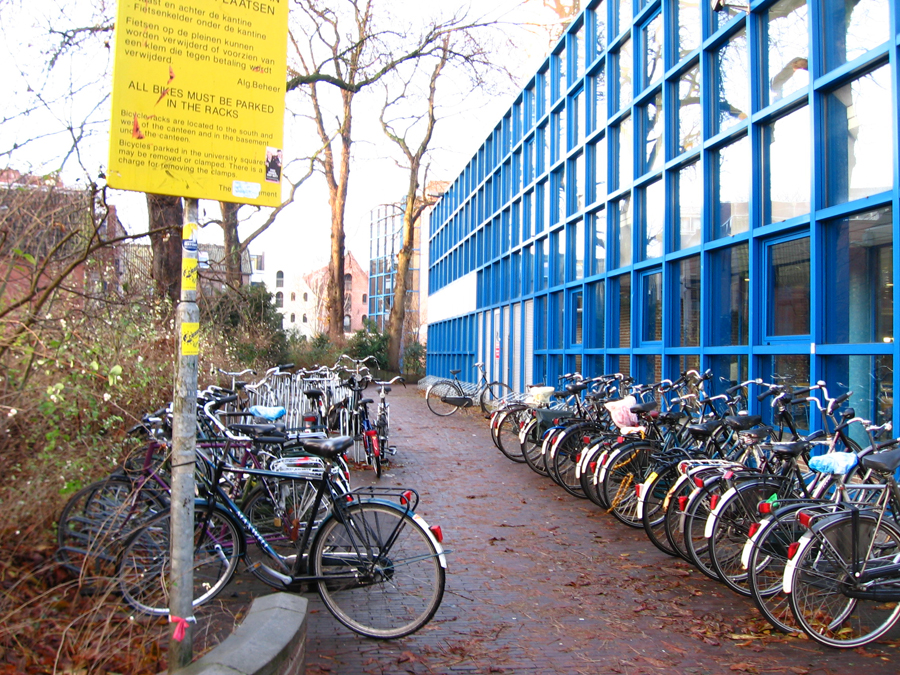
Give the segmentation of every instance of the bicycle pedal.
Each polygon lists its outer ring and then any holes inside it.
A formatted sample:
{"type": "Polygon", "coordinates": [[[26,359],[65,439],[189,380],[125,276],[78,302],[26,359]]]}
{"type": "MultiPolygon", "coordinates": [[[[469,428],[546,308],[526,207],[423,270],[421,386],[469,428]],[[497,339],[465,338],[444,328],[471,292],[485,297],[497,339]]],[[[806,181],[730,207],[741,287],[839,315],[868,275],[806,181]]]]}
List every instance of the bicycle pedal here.
{"type": "Polygon", "coordinates": [[[386,451],[386,454],[393,456],[397,454],[397,450],[396,446],[389,446],[386,451]]]}

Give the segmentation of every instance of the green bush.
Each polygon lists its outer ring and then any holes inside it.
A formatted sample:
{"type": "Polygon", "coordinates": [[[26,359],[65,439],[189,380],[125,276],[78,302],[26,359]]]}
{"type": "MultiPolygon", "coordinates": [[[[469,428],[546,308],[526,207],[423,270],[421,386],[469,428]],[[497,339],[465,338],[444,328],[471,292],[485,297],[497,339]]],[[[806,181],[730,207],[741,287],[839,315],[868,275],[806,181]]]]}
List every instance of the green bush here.
{"type": "Polygon", "coordinates": [[[357,331],[350,338],[347,345],[347,354],[356,359],[362,359],[373,355],[377,361],[379,369],[384,369],[387,364],[388,336],[378,331],[376,324],[368,319],[364,319],[365,328],[357,331]]]}
{"type": "Polygon", "coordinates": [[[416,340],[407,344],[403,353],[403,369],[405,373],[411,374],[419,376],[424,375],[426,363],[426,350],[424,345],[416,340]]]}

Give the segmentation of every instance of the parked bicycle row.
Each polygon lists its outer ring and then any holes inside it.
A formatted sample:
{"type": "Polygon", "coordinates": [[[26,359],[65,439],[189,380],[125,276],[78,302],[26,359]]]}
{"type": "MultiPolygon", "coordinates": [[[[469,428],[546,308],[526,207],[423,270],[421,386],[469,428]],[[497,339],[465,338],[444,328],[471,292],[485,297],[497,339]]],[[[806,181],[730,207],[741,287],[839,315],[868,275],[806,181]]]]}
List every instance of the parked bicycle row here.
{"type": "Polygon", "coordinates": [[[835,647],[858,647],[880,638],[900,620],[900,490],[895,477],[900,461],[898,440],[880,440],[890,432],[890,424],[875,426],[845,406],[851,392],[831,398],[824,382],[800,388],[754,380],[732,385],[724,394],[710,395],[706,391],[713,374],[688,371],[676,380],[641,385],[620,374],[586,378],[574,373],[560,378],[560,388],[533,386],[525,397],[499,404],[489,418],[492,441],[506,457],[550,478],[571,495],[589,500],[629,527],[642,528],[657,549],[690,562],[704,574],[753,601],[774,628],[789,632],[803,631],[818,642],[835,647]],[[766,416],[747,413],[747,398],[754,395],[772,409],[766,416]],[[809,410],[818,413],[818,425],[806,418],[809,410]]]}
{"type": "MultiPolygon", "coordinates": [[[[309,388],[305,392],[316,412],[294,430],[275,420],[283,416],[276,406],[253,406],[239,411],[239,392],[248,386],[235,379],[230,390],[214,386],[198,394],[195,522],[193,580],[195,607],[211,600],[228,584],[242,559],[250,571],[262,581],[281,590],[316,589],[333,615],[352,630],[371,637],[394,638],[414,632],[430,620],[442,600],[446,563],[440,527],[430,527],[414,512],[419,499],[416,490],[375,486],[352,489],[348,455],[355,437],[334,432],[343,414],[358,425],[365,447],[375,450],[373,466],[380,476],[379,447],[387,447],[389,382],[378,382],[378,416],[371,422],[367,410],[374,400],[361,398],[370,377],[360,361],[342,381],[349,395],[330,403],[324,392],[309,388]]],[[[81,579],[84,590],[119,593],[133,608],[150,615],[168,614],[169,539],[171,516],[169,504],[171,416],[167,406],[147,416],[131,431],[144,439],[140,449],[114,474],[77,492],[59,515],[57,560],[81,579]]]]}

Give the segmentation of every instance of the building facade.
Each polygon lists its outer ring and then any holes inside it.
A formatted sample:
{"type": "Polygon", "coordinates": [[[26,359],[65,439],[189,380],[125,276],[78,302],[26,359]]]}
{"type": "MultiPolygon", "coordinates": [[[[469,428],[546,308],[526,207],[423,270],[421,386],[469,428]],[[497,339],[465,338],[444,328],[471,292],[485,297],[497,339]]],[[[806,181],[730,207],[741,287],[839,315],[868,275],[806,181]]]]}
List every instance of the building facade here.
{"type": "Polygon", "coordinates": [[[433,212],[429,234],[428,374],[445,375],[454,367],[473,380],[472,363],[485,360],[492,375],[519,389],[536,381],[554,383],[560,374],[622,372],[649,383],[691,368],[713,369],[717,386],[761,376],[768,383],[779,377],[796,386],[824,379],[832,396],[851,389],[857,414],[877,420],[892,419],[897,320],[895,295],[898,180],[898,6],[891,0],[785,0],[733,3],[721,0],[592,0],[576,18],[433,212]]]}

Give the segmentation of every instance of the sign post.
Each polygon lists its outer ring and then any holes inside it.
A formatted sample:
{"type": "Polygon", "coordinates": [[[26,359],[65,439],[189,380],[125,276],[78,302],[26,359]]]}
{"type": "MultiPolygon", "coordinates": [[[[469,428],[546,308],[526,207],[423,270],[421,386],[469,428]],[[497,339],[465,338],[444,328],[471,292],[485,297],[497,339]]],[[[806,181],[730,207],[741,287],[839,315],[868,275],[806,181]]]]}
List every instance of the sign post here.
{"type": "Polygon", "coordinates": [[[177,312],[177,370],[173,396],[173,427],[171,517],[171,563],[169,575],[171,637],[169,649],[169,673],[192,661],[194,493],[193,471],[196,446],[196,413],[199,352],[199,313],[196,302],[198,198],[263,206],[279,206],[281,198],[288,0],[222,0],[214,3],[203,0],[121,0],[118,5],[108,175],[109,187],[184,197],[181,298],[177,312]]]}

